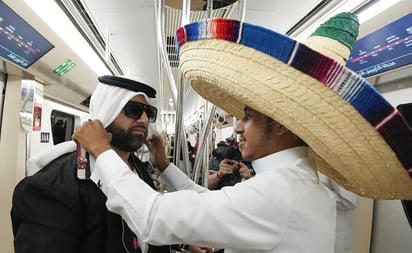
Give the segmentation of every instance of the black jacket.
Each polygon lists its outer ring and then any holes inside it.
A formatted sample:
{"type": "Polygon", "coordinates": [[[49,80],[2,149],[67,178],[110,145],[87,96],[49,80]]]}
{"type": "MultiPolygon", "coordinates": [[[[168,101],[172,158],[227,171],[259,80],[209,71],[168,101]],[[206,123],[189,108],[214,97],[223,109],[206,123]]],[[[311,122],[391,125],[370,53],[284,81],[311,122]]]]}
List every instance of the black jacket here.
{"type": "MultiPolygon", "coordinates": [[[[109,212],[105,206],[106,198],[99,188],[90,180],[79,180],[76,175],[76,152],[63,155],[56,159],[34,175],[23,179],[16,187],[14,193],[11,214],[14,238],[15,253],[45,253],[105,253],[140,252],[140,248],[135,250],[136,238],[119,215],[109,212]]],[[[144,164],[135,156],[133,159],[139,170],[139,174],[150,186],[155,187],[144,164]]],[[[149,253],[170,253],[170,246],[150,246],[149,253]]]]}

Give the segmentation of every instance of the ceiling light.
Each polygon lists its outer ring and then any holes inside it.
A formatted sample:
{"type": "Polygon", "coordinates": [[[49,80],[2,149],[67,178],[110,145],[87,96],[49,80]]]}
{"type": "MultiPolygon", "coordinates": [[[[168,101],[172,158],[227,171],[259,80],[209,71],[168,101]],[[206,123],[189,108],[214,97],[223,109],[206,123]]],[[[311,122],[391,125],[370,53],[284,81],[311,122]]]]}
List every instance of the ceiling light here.
{"type": "Polygon", "coordinates": [[[395,0],[385,1],[382,0],[378,1],[374,4],[358,13],[358,16],[360,24],[364,23],[365,22],[371,18],[379,14],[385,10],[389,8],[399,2],[401,0],[395,0]]]}
{"type": "Polygon", "coordinates": [[[401,0],[382,0],[368,1],[350,0],[342,1],[328,12],[306,27],[304,27],[303,31],[293,37],[298,41],[302,42],[306,40],[321,24],[325,22],[330,18],[339,13],[345,12],[349,12],[356,13],[358,16],[360,24],[366,21],[372,17],[377,15],[390,7],[401,0]],[[366,6],[365,9],[361,7],[366,6]]]}
{"type": "Polygon", "coordinates": [[[57,4],[54,0],[40,0],[42,1],[25,0],[26,4],[41,18],[45,21],[56,34],[75,52],[77,53],[79,57],[85,61],[95,72],[98,76],[106,74],[110,74],[110,72],[106,66],[91,47],[82,36],[70,20],[57,4]]]}

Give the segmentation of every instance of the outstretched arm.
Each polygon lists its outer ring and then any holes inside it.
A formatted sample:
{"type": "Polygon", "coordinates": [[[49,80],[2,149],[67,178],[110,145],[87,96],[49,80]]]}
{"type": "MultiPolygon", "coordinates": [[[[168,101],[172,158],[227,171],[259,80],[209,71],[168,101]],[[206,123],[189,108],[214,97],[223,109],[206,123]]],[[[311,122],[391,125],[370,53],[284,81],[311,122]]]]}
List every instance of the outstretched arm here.
{"type": "Polygon", "coordinates": [[[105,130],[102,124],[99,120],[92,120],[94,121],[89,120],[84,122],[81,126],[76,126],[76,130],[72,136],[72,139],[78,143],[82,146],[92,155],[96,158],[101,154],[107,150],[112,149],[110,143],[113,136],[105,130]]]}

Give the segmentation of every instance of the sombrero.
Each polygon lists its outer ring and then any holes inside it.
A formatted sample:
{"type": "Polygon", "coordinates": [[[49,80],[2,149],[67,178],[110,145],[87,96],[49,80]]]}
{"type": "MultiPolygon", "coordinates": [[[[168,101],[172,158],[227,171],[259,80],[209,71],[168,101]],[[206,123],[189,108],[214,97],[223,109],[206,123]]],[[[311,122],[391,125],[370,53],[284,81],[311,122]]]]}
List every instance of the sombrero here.
{"type": "Polygon", "coordinates": [[[229,113],[241,119],[246,105],[274,119],[295,133],[310,146],[317,169],[345,188],[361,196],[376,199],[412,199],[412,131],[400,113],[383,98],[371,84],[346,67],[344,63],[357,36],[358,23],[355,14],[343,13],[332,18],[320,27],[308,42],[309,46],[298,42],[287,36],[258,26],[229,19],[213,19],[192,23],[178,29],[176,39],[179,46],[180,67],[185,78],[190,81],[194,90],[207,100],[229,113]]]}

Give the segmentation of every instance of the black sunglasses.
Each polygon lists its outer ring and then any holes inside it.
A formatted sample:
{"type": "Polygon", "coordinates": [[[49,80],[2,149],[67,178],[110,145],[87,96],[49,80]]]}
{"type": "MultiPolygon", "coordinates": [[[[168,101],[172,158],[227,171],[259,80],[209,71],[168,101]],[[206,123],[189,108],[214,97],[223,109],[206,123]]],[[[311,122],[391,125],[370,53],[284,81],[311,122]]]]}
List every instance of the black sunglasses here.
{"type": "Polygon", "coordinates": [[[143,112],[145,112],[147,116],[150,123],[154,123],[156,121],[157,115],[157,108],[149,105],[133,101],[130,101],[124,106],[123,111],[126,116],[134,119],[138,119],[142,116],[143,112]]]}

